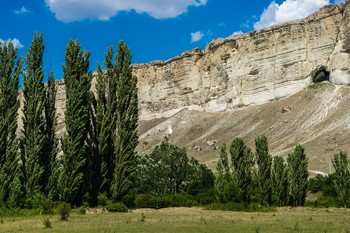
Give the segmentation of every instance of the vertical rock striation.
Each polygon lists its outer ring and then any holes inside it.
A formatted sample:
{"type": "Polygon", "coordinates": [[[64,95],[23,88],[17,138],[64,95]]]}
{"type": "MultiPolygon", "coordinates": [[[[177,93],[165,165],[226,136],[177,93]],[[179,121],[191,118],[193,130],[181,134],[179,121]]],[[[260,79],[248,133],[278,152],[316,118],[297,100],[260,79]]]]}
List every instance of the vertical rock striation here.
{"type": "Polygon", "coordinates": [[[331,72],[331,81],[337,84],[350,84],[349,58],[350,46],[350,5],[348,0],[346,4],[336,5],[327,5],[315,13],[302,20],[294,21],[241,35],[234,35],[225,39],[217,39],[210,43],[204,50],[194,49],[167,61],[157,61],[146,64],[134,65],[134,74],[139,78],[139,92],[141,115],[141,120],[147,120],[155,118],[171,116],[184,108],[213,112],[229,111],[244,106],[258,105],[295,94],[309,85],[312,81],[313,76],[320,67],[331,72]]]}
{"type": "MultiPolygon", "coordinates": [[[[141,115],[139,120],[150,120],[156,118],[169,117],[184,109],[212,112],[222,112],[229,111],[246,106],[260,105],[274,100],[290,96],[302,90],[312,83],[313,77],[320,68],[330,72],[330,81],[335,84],[346,85],[350,84],[350,0],[347,0],[345,4],[335,5],[328,5],[304,19],[290,22],[246,34],[234,35],[224,39],[217,39],[208,44],[204,50],[196,48],[166,61],[156,61],[146,64],[134,64],[134,73],[139,79],[139,102],[141,115]]],[[[64,83],[61,79],[57,84],[58,89],[56,102],[58,118],[58,135],[62,135],[64,131],[65,91],[64,83]]]]}

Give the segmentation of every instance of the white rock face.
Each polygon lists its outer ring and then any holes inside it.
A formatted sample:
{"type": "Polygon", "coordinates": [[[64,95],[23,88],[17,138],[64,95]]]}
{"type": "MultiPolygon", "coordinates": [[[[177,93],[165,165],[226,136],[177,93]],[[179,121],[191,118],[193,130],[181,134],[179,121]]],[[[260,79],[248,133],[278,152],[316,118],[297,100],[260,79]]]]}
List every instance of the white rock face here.
{"type": "MultiPolygon", "coordinates": [[[[302,90],[312,83],[312,72],[322,65],[330,72],[330,79],[334,84],[345,85],[350,84],[350,0],[346,4],[325,6],[317,12],[304,19],[283,24],[245,34],[232,36],[225,39],[217,39],[213,41],[203,50],[195,48],[167,61],[157,61],[146,64],[135,65],[133,70],[139,81],[140,120],[149,120],[162,117],[170,117],[185,109],[212,112],[227,112],[241,107],[259,105],[278,99],[290,96],[302,90]]],[[[64,130],[65,90],[63,81],[58,81],[57,109],[60,135],[64,130]]]]}
{"type": "Polygon", "coordinates": [[[239,107],[257,105],[292,95],[307,87],[312,81],[311,72],[323,65],[331,74],[331,81],[337,84],[350,84],[349,68],[350,60],[349,54],[350,48],[349,30],[350,26],[350,4],[344,5],[328,5],[305,19],[284,24],[242,35],[237,35],[224,39],[217,39],[210,43],[204,50],[194,49],[167,61],[160,61],[134,66],[134,74],[139,78],[139,92],[141,115],[141,121],[161,117],[169,117],[184,108],[213,112],[229,111],[239,107]]]}
{"type": "Polygon", "coordinates": [[[346,6],[344,9],[342,22],[340,26],[340,30],[336,46],[331,56],[330,67],[331,65],[331,73],[330,77],[331,81],[335,84],[350,84],[350,26],[350,1],[347,1],[346,6]]]}

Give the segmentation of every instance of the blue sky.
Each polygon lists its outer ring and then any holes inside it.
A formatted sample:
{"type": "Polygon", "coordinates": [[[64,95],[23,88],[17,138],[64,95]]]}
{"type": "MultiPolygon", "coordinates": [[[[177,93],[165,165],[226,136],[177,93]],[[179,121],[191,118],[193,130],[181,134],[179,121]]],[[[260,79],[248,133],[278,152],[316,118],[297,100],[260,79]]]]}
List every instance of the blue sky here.
{"type": "Polygon", "coordinates": [[[133,56],[133,63],[144,63],[156,60],[165,60],[196,47],[203,49],[211,40],[221,37],[226,37],[238,32],[246,32],[290,20],[302,18],[318,9],[325,4],[343,2],[343,0],[264,0],[246,1],[224,0],[33,0],[1,0],[0,15],[1,28],[0,33],[0,43],[11,41],[19,48],[20,55],[24,57],[32,40],[34,32],[43,32],[46,48],[44,58],[46,74],[52,69],[55,74],[56,78],[62,78],[62,65],[64,61],[65,46],[70,39],[78,39],[83,48],[91,52],[90,67],[91,72],[96,69],[96,62],[103,63],[105,50],[111,46],[116,46],[119,40],[124,40],[130,48],[133,56]]]}

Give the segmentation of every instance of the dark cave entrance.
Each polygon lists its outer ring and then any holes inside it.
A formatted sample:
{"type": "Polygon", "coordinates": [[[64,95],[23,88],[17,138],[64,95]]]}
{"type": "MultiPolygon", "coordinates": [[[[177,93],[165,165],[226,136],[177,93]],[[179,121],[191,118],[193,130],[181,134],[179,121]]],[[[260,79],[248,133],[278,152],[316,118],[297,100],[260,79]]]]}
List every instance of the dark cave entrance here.
{"type": "Polygon", "coordinates": [[[325,81],[329,81],[330,73],[331,72],[327,71],[326,67],[322,66],[316,69],[312,72],[312,79],[313,83],[316,83],[325,81]]]}

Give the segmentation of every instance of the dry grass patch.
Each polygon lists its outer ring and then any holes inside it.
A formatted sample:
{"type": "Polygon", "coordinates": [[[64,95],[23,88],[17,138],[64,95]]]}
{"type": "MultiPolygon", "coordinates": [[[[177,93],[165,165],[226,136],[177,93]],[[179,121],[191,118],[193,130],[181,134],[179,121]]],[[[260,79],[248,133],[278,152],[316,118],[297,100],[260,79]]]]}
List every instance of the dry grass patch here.
{"type": "Polygon", "coordinates": [[[73,213],[67,222],[59,220],[59,216],[49,216],[53,228],[44,229],[43,220],[43,216],[38,216],[26,218],[19,217],[15,218],[5,218],[0,225],[0,232],[82,232],[146,232],[154,233],[161,232],[190,232],[223,232],[272,232],[350,232],[350,211],[346,209],[336,209],[288,208],[280,208],[276,212],[264,213],[257,213],[214,211],[203,210],[200,208],[168,208],[159,210],[147,209],[140,209],[125,213],[99,213],[83,215],[73,213]]]}

